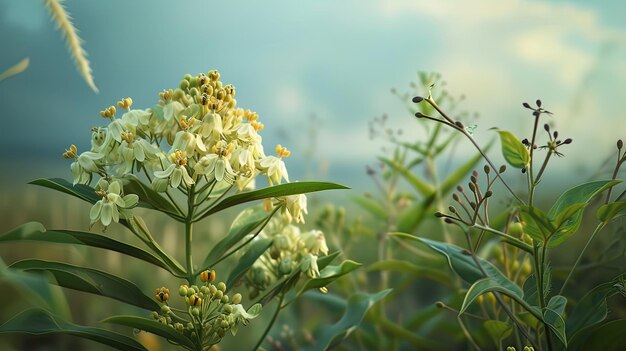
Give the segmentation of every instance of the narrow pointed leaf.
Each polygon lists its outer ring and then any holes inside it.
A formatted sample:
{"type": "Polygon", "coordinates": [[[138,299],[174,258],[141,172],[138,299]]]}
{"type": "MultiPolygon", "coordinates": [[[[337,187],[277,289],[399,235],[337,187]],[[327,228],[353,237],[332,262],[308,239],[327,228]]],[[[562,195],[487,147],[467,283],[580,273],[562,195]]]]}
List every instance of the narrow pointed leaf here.
{"type": "Polygon", "coordinates": [[[536,241],[544,242],[555,233],[556,230],[547,216],[539,208],[522,205],[520,208],[520,212],[521,222],[523,226],[524,232],[536,241]]]}
{"type": "Polygon", "coordinates": [[[124,315],[120,315],[107,318],[101,321],[104,323],[110,323],[122,325],[155,334],[164,338],[177,343],[191,349],[195,349],[195,345],[188,337],[169,326],[160,323],[154,320],[134,316],[124,315]]]}
{"type": "Polygon", "coordinates": [[[349,298],[344,314],[338,322],[332,325],[320,327],[314,338],[315,344],[303,349],[308,351],[321,350],[326,350],[335,348],[357,328],[360,324],[368,310],[377,302],[386,296],[391,290],[389,289],[373,294],[356,293],[349,298]]]}
{"type": "Polygon", "coordinates": [[[377,261],[367,266],[367,272],[378,271],[384,271],[403,272],[411,274],[417,277],[433,280],[443,285],[450,285],[450,279],[449,274],[443,272],[438,268],[422,264],[418,265],[405,260],[388,259],[390,260],[385,260],[377,261]]]}
{"type": "Polygon", "coordinates": [[[29,184],[37,185],[55,190],[74,196],[92,204],[93,204],[102,198],[96,194],[94,189],[87,185],[79,184],[73,185],[69,182],[64,179],[58,178],[41,178],[30,182],[29,184]]]}
{"type": "Polygon", "coordinates": [[[77,325],[69,322],[45,310],[38,308],[32,308],[19,314],[0,326],[0,334],[13,333],[22,333],[34,335],[63,334],[76,336],[94,341],[124,351],[147,351],[147,349],[130,337],[103,329],[77,325]]]}
{"type": "Polygon", "coordinates": [[[148,252],[136,247],[110,238],[99,234],[87,232],[64,230],[48,230],[41,224],[37,222],[28,222],[4,234],[0,235],[0,243],[5,242],[28,240],[29,241],[37,241],[53,243],[83,245],[117,252],[134,257],[162,268],[170,271],[170,269],[164,264],[162,260],[148,252]]]}
{"type": "Polygon", "coordinates": [[[325,268],[320,270],[320,276],[316,278],[308,280],[300,290],[300,291],[297,295],[301,295],[304,291],[311,289],[324,287],[332,283],[332,282],[362,266],[362,264],[349,260],[345,260],[339,265],[328,266],[325,268]]]}
{"type": "Polygon", "coordinates": [[[252,242],[249,247],[247,251],[242,255],[237,264],[233,269],[229,275],[226,285],[229,289],[249,270],[257,259],[271,246],[273,241],[269,239],[259,239],[252,242]]]}
{"type": "Polygon", "coordinates": [[[529,312],[538,319],[543,320],[539,308],[531,306],[524,301],[522,297],[522,293],[520,289],[509,289],[501,284],[493,278],[483,278],[474,282],[467,292],[461,308],[459,310],[459,315],[464,313],[471,304],[481,295],[491,292],[498,292],[510,297],[514,300],[527,311],[529,312]]]}
{"type": "Polygon", "coordinates": [[[354,196],[350,198],[357,204],[380,220],[386,220],[387,216],[387,212],[385,208],[379,203],[374,199],[368,197],[362,196],[354,196]]]}
{"type": "Polygon", "coordinates": [[[267,222],[272,216],[274,212],[269,213],[265,211],[260,207],[254,207],[242,211],[234,220],[226,236],[217,243],[209,253],[203,262],[201,268],[211,268],[217,260],[218,260],[232,247],[258,227],[267,222]]]}
{"type": "Polygon", "coordinates": [[[123,178],[124,190],[125,194],[135,194],[139,196],[139,201],[138,206],[151,209],[159,210],[159,211],[175,215],[181,215],[171,202],[153,189],[145,184],[133,175],[129,175],[123,178]]]}
{"type": "Polygon", "coordinates": [[[195,220],[197,221],[206,217],[212,214],[237,205],[248,202],[270,198],[307,193],[327,190],[344,189],[348,189],[350,188],[336,183],[322,182],[293,182],[269,187],[253,191],[233,195],[224,199],[208,210],[195,220]]]}
{"type": "Polygon", "coordinates": [[[111,298],[152,311],[160,309],[159,304],[153,299],[147,296],[134,284],[129,281],[105,272],[89,268],[71,265],[65,263],[32,259],[33,260],[24,260],[13,263],[9,268],[33,272],[50,272],[56,281],[52,282],[63,287],[99,295],[111,298]]]}
{"type": "Polygon", "coordinates": [[[566,326],[565,321],[563,316],[567,299],[560,295],[556,295],[551,298],[543,313],[545,323],[546,323],[563,344],[567,347],[567,339],[565,330],[566,326]]]}
{"type": "Polygon", "coordinates": [[[626,215],[626,202],[613,202],[615,203],[610,203],[602,206],[597,210],[596,217],[599,221],[607,223],[618,218],[626,215]]]}
{"type": "Polygon", "coordinates": [[[430,184],[418,177],[396,160],[391,160],[387,158],[382,157],[378,157],[378,159],[389,167],[397,172],[418,192],[424,196],[428,196],[430,194],[435,191],[434,187],[430,184]]]}

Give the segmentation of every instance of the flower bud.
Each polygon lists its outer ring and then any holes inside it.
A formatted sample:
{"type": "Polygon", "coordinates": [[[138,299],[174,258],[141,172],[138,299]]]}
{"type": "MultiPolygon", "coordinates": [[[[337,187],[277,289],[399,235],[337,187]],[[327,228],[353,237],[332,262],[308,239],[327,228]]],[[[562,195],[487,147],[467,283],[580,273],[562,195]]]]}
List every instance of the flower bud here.
{"type": "Polygon", "coordinates": [[[211,282],[215,280],[216,274],[214,270],[206,270],[200,273],[200,279],[204,282],[211,282]]]}
{"type": "Polygon", "coordinates": [[[242,295],[239,293],[235,293],[237,294],[233,295],[232,302],[234,304],[238,304],[240,303],[242,299],[242,295]]]}
{"type": "Polygon", "coordinates": [[[165,314],[169,314],[171,311],[170,307],[166,305],[162,305],[161,308],[161,312],[165,314]]]}
{"type": "Polygon", "coordinates": [[[191,309],[191,314],[196,317],[199,317],[200,313],[200,309],[196,307],[195,307],[191,309]]]}
{"type": "Polygon", "coordinates": [[[228,304],[224,306],[224,310],[227,314],[231,314],[233,311],[233,306],[229,304],[228,304]]]}
{"type": "Polygon", "coordinates": [[[226,284],[223,282],[219,282],[217,285],[217,289],[223,292],[225,292],[226,288],[226,284]]]}
{"type": "Polygon", "coordinates": [[[225,294],[224,294],[221,299],[221,301],[223,304],[227,304],[230,300],[229,296],[225,294]]]}
{"type": "Polygon", "coordinates": [[[218,290],[214,295],[215,299],[220,300],[223,296],[223,292],[220,290],[218,290]]]}
{"type": "Polygon", "coordinates": [[[181,285],[179,288],[179,295],[182,296],[187,296],[189,290],[187,285],[181,285]]]}

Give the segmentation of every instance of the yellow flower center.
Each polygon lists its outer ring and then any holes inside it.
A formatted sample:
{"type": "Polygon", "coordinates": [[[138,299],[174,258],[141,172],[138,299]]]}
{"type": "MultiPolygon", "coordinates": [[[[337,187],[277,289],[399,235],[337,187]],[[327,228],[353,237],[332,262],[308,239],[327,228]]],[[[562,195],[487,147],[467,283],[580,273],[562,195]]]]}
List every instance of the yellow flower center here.
{"type": "Polygon", "coordinates": [[[276,152],[279,157],[289,157],[291,153],[287,148],[283,147],[279,144],[276,147],[276,152]]]}

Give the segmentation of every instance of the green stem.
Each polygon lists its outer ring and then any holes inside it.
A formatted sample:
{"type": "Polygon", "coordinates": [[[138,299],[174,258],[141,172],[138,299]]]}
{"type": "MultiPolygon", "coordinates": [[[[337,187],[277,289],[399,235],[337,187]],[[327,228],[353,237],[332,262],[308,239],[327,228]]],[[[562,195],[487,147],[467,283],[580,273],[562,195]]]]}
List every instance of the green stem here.
{"type": "Polygon", "coordinates": [[[282,303],[284,298],[284,294],[281,294],[275,311],[270,322],[263,333],[259,339],[259,340],[255,346],[252,350],[258,350],[261,346],[267,335],[276,321],[279,313],[282,307],[282,303]]]}
{"type": "Polygon", "coordinates": [[[185,221],[185,239],[186,257],[187,279],[190,285],[193,285],[195,282],[195,275],[193,271],[192,248],[192,244],[194,205],[194,199],[195,185],[192,185],[189,190],[187,199],[188,211],[185,221]]]}
{"type": "Polygon", "coordinates": [[[583,256],[590,244],[598,233],[603,229],[606,223],[602,222],[602,223],[598,224],[587,241],[584,247],[577,258],[577,259],[569,272],[567,277],[564,282],[559,292],[561,296],[569,281],[579,264],[583,256]]]}
{"type": "Polygon", "coordinates": [[[504,241],[529,253],[532,253],[532,247],[526,243],[510,235],[490,227],[478,224],[474,224],[472,227],[492,233],[501,237],[503,241],[504,241]]]}

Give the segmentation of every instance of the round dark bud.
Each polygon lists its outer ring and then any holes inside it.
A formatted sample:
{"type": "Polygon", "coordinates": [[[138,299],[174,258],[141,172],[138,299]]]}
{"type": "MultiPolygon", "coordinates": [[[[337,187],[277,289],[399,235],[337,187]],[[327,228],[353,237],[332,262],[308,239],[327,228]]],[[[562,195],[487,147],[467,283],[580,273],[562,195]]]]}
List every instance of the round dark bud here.
{"type": "Polygon", "coordinates": [[[623,142],[620,138],[617,142],[617,148],[621,150],[623,146],[623,142]]]}
{"type": "Polygon", "coordinates": [[[521,171],[524,175],[526,172],[526,168],[522,168],[521,171]]]}
{"type": "Polygon", "coordinates": [[[473,192],[475,192],[476,188],[474,183],[470,182],[469,184],[468,182],[469,189],[473,192]]]}
{"type": "Polygon", "coordinates": [[[457,191],[462,192],[464,191],[462,190],[464,190],[462,185],[459,185],[456,187],[457,191]]]}
{"type": "Polygon", "coordinates": [[[438,300],[435,304],[436,307],[439,308],[444,308],[445,306],[445,304],[443,302],[439,301],[438,300]]]}
{"type": "Polygon", "coordinates": [[[470,179],[471,183],[472,183],[476,184],[477,182],[477,180],[475,176],[471,176],[470,179]]]}
{"type": "Polygon", "coordinates": [[[548,133],[550,132],[550,128],[548,124],[546,124],[548,123],[544,124],[544,128],[548,133]]]}
{"type": "Polygon", "coordinates": [[[454,201],[459,202],[460,200],[460,198],[458,194],[456,193],[455,192],[452,196],[453,200],[456,200],[454,201]]]}
{"type": "Polygon", "coordinates": [[[554,131],[553,133],[553,137],[554,139],[558,138],[558,131],[554,131]]]}
{"type": "Polygon", "coordinates": [[[488,191],[484,194],[485,199],[486,198],[491,197],[493,194],[494,193],[490,190],[488,191]]]}
{"type": "Polygon", "coordinates": [[[464,129],[464,126],[462,122],[458,121],[456,121],[455,124],[457,127],[462,129],[463,127],[464,129]]]}
{"type": "Polygon", "coordinates": [[[571,139],[573,138],[568,138],[564,140],[562,144],[571,144],[573,140],[571,139]]]}
{"type": "Polygon", "coordinates": [[[424,113],[419,112],[415,113],[415,117],[420,118],[422,118],[426,115],[422,114],[424,113]]]}
{"type": "Polygon", "coordinates": [[[506,165],[501,165],[499,169],[499,173],[504,173],[506,170],[506,165]]]}
{"type": "Polygon", "coordinates": [[[536,102],[537,106],[540,107],[542,106],[542,104],[541,100],[537,99],[536,102]]]}
{"type": "Polygon", "coordinates": [[[530,105],[526,102],[525,102],[521,105],[523,105],[523,107],[530,109],[531,109],[530,105]]]}
{"type": "Polygon", "coordinates": [[[440,218],[444,216],[443,213],[439,212],[435,212],[435,217],[440,218]]]}
{"type": "Polygon", "coordinates": [[[490,173],[490,169],[489,165],[485,165],[484,168],[484,170],[485,174],[489,174],[490,173]]]}
{"type": "Polygon", "coordinates": [[[470,202],[470,207],[474,210],[475,210],[477,206],[476,203],[472,202],[470,202]]]}
{"type": "Polygon", "coordinates": [[[450,218],[445,218],[444,221],[445,223],[450,224],[454,223],[452,219],[450,218]]]}
{"type": "Polygon", "coordinates": [[[478,172],[475,170],[473,170],[472,174],[476,179],[478,176],[478,172]]]}
{"type": "Polygon", "coordinates": [[[449,211],[452,213],[456,213],[456,210],[454,206],[449,206],[449,211]]]}
{"type": "Polygon", "coordinates": [[[419,103],[424,100],[424,98],[419,96],[415,96],[414,98],[413,96],[412,102],[415,103],[419,103]]]}
{"type": "Polygon", "coordinates": [[[527,138],[525,138],[521,141],[523,145],[528,146],[530,143],[527,138]]]}

